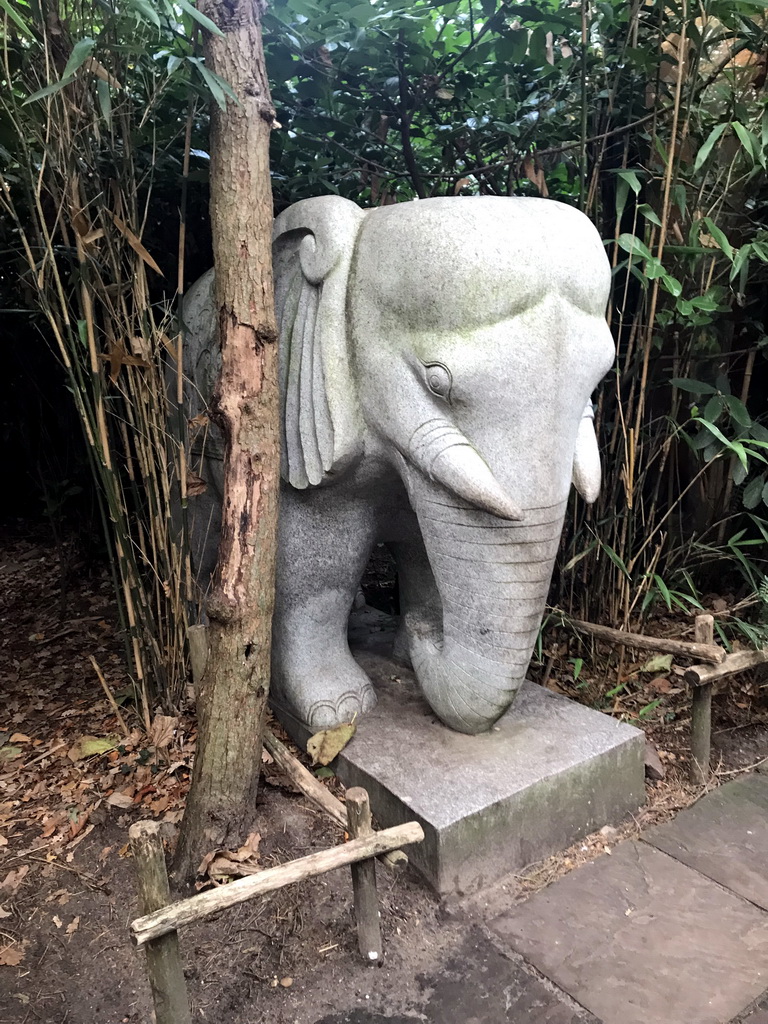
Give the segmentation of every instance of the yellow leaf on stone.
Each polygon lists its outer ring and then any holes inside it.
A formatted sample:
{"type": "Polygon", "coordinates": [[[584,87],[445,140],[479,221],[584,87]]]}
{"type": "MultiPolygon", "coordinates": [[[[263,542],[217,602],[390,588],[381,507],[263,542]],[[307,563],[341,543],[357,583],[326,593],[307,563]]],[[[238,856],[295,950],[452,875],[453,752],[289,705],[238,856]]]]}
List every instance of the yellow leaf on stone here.
{"type": "Polygon", "coordinates": [[[327,765],[340,753],[353,737],[356,731],[356,726],[354,722],[341,724],[331,729],[318,732],[307,741],[307,751],[313,759],[313,764],[327,765]]]}

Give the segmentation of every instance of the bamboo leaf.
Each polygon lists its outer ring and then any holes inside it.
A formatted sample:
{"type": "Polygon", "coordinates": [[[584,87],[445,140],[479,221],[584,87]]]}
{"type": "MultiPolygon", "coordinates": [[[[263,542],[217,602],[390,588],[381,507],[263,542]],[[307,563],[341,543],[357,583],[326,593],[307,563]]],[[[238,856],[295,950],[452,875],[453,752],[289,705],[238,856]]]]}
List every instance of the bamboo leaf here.
{"type": "Polygon", "coordinates": [[[188,0],[175,0],[179,7],[206,29],[213,34],[223,37],[224,33],[219,28],[212,20],[202,13],[188,0]]]}
{"type": "Polygon", "coordinates": [[[670,611],[672,605],[670,592],[666,584],[660,576],[654,573],[653,579],[657,588],[661,594],[664,601],[668,609],[670,611]]]}
{"type": "Polygon", "coordinates": [[[753,251],[752,245],[748,243],[739,248],[735,255],[729,278],[731,282],[744,270],[748,269],[749,259],[753,251]]]}
{"type": "Polygon", "coordinates": [[[71,77],[67,79],[63,78],[56,82],[50,84],[32,94],[21,104],[25,106],[37,100],[45,98],[58,92],[73,81],[71,77]]]}
{"type": "Polygon", "coordinates": [[[102,115],[107,124],[111,127],[111,116],[112,110],[110,89],[105,81],[99,79],[97,82],[97,95],[102,115]]]}
{"type": "Polygon", "coordinates": [[[62,74],[62,79],[67,79],[72,77],[75,73],[85,62],[94,50],[96,44],[94,39],[87,37],[75,43],[66,65],[62,74]]]}
{"type": "Polygon", "coordinates": [[[742,500],[744,507],[751,510],[755,508],[760,503],[764,489],[767,485],[764,475],[761,474],[750,481],[746,486],[742,496],[742,500]]]}
{"type": "Polygon", "coordinates": [[[732,395],[724,395],[723,400],[727,406],[733,420],[741,426],[748,427],[752,425],[752,419],[744,403],[739,399],[732,395]]]}
{"type": "Polygon", "coordinates": [[[152,23],[156,28],[160,29],[161,25],[159,17],[150,0],[130,0],[132,8],[144,16],[144,19],[152,23]]]}
{"type": "Polygon", "coordinates": [[[127,242],[149,267],[156,271],[160,276],[164,276],[160,268],[139,239],[116,214],[111,213],[112,220],[127,242]]]}
{"type": "Polygon", "coordinates": [[[756,151],[756,139],[748,129],[738,121],[731,122],[731,124],[743,148],[750,157],[754,163],[758,155],[756,151]]]}
{"type": "Polygon", "coordinates": [[[226,111],[226,96],[221,86],[217,76],[213,73],[202,63],[197,63],[197,68],[208,88],[214,100],[222,111],[226,111]]]}
{"type": "Polygon", "coordinates": [[[640,193],[642,185],[636,172],[632,170],[620,170],[617,175],[621,180],[626,182],[629,187],[631,187],[636,196],[640,193]]]}
{"type": "Polygon", "coordinates": [[[734,256],[734,251],[724,232],[718,227],[710,217],[704,217],[704,223],[707,227],[710,234],[719,247],[728,258],[733,262],[734,256]]]}
{"type": "Polygon", "coordinates": [[[597,545],[598,541],[593,541],[582,551],[571,558],[564,567],[563,571],[565,572],[569,571],[585,557],[593,551],[597,545]]]}
{"type": "Polygon", "coordinates": [[[676,298],[680,296],[682,292],[682,284],[678,279],[671,275],[665,273],[661,275],[662,284],[667,291],[676,298]]]}
{"type": "Polygon", "coordinates": [[[625,575],[627,579],[631,581],[631,576],[623,560],[613,548],[601,541],[600,542],[600,547],[607,554],[610,559],[621,571],[625,575]]]}
{"type": "Polygon", "coordinates": [[[4,11],[9,18],[13,21],[17,28],[28,38],[34,38],[34,35],[29,27],[20,14],[13,8],[8,0],[0,0],[0,10],[4,11]]]}
{"type": "Polygon", "coordinates": [[[712,129],[704,143],[698,151],[694,165],[694,172],[698,171],[708,158],[714,146],[718,141],[727,127],[727,123],[723,123],[712,129]]]}
{"type": "Polygon", "coordinates": [[[619,246],[627,252],[633,255],[639,255],[648,260],[653,260],[654,258],[646,245],[638,238],[634,234],[628,233],[624,233],[619,236],[618,241],[619,246]]]}
{"type": "Polygon", "coordinates": [[[658,215],[649,204],[645,203],[638,206],[638,212],[648,221],[661,228],[661,221],[658,215]]]}
{"type": "Polygon", "coordinates": [[[718,390],[711,385],[700,381],[686,378],[671,378],[669,383],[674,386],[684,391],[699,395],[716,395],[718,390]]]}

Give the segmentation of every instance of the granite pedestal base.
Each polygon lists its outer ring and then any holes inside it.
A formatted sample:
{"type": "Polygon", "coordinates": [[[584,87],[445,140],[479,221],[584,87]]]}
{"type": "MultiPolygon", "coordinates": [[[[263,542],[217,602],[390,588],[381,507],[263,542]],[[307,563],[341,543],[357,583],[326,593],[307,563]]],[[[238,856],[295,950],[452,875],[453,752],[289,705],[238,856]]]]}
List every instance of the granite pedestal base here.
{"type": "MultiPolygon", "coordinates": [[[[472,892],[569,846],[573,841],[608,823],[616,823],[639,806],[644,798],[644,735],[640,731],[526,681],[512,707],[489,733],[473,736],[457,733],[441,724],[420,694],[413,674],[387,657],[388,631],[383,616],[368,612],[368,624],[352,628],[353,653],[375,684],[378,706],[359,720],[356,735],[333,764],[344,785],[366,787],[380,828],[417,819],[425,830],[425,842],[408,849],[410,860],[439,894],[472,892]]],[[[283,714],[279,715],[298,743],[306,743],[307,731],[283,714]]]]}

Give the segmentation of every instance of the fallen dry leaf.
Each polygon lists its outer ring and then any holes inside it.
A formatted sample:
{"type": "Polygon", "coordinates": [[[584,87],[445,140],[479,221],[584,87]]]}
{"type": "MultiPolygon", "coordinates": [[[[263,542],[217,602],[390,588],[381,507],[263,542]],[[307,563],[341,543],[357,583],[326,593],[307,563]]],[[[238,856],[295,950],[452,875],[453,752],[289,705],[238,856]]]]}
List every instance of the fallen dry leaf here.
{"type": "Polygon", "coordinates": [[[198,868],[198,875],[206,875],[214,881],[226,876],[253,874],[261,870],[259,859],[259,847],[261,839],[259,833],[250,833],[245,842],[237,851],[216,850],[205,856],[198,868]]]}
{"type": "Polygon", "coordinates": [[[133,797],[123,792],[114,792],[107,797],[106,801],[108,805],[124,809],[133,807],[134,803],[133,797]]]}
{"type": "Polygon", "coordinates": [[[313,764],[328,765],[350,741],[356,732],[356,726],[354,722],[340,724],[332,729],[318,732],[307,740],[307,751],[313,759],[313,764]]]}
{"type": "Polygon", "coordinates": [[[27,943],[15,944],[0,948],[0,966],[18,966],[24,958],[24,949],[27,943]]]}
{"type": "Polygon", "coordinates": [[[639,671],[644,672],[654,672],[658,673],[668,671],[672,664],[673,656],[669,654],[659,654],[651,657],[640,667],[639,671]]]}
{"type": "Polygon", "coordinates": [[[207,483],[203,478],[193,472],[187,468],[186,484],[187,494],[190,496],[198,496],[206,492],[207,488],[207,483]]]}
{"type": "Polygon", "coordinates": [[[117,746],[120,742],[121,737],[115,734],[104,737],[99,737],[88,735],[81,735],[68,750],[67,755],[71,761],[75,762],[84,758],[107,752],[117,746]]]}
{"type": "Polygon", "coordinates": [[[31,742],[31,738],[27,735],[20,732],[18,732],[13,734],[10,738],[10,743],[24,743],[31,742]]]}
{"type": "Polygon", "coordinates": [[[25,877],[29,871],[29,866],[24,865],[17,869],[9,871],[0,885],[0,891],[8,892],[11,895],[15,895],[25,877]]]}
{"type": "Polygon", "coordinates": [[[159,714],[155,716],[150,729],[149,734],[152,745],[158,748],[166,748],[172,740],[179,721],[177,717],[175,717],[159,714]]]}
{"type": "Polygon", "coordinates": [[[52,920],[58,930],[64,925],[62,921],[58,915],[53,915],[52,920]]]}
{"type": "Polygon", "coordinates": [[[78,914],[66,928],[66,934],[70,936],[78,930],[80,922],[80,917],[78,914]]]}

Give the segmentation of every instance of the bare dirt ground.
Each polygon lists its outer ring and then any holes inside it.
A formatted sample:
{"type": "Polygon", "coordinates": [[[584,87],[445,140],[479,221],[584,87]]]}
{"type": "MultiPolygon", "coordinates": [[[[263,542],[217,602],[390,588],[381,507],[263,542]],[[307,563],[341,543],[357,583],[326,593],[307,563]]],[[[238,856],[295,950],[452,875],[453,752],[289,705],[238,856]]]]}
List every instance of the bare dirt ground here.
{"type": "MultiPolygon", "coordinates": [[[[146,817],[160,819],[172,845],[183,807],[195,741],[194,720],[187,711],[170,722],[149,708],[149,723],[129,686],[108,575],[69,551],[67,583],[45,530],[7,530],[0,538],[0,1024],[112,1024],[153,1019],[142,955],[128,941],[127,923],[138,914],[126,833],[131,822],[146,817]],[[122,724],[108,701],[90,658],[96,662],[121,706],[122,724]]],[[[320,1021],[377,1021],[377,1014],[412,1020],[429,997],[430,980],[456,951],[472,927],[655,820],[666,818],[701,794],[686,784],[689,699],[673,671],[652,673],[627,664],[625,687],[605,705],[606,679],[617,670],[606,658],[602,683],[599,657],[575,680],[566,649],[552,663],[546,685],[643,725],[657,745],[666,778],[648,781],[646,806],[623,826],[589,836],[566,852],[461,902],[440,905],[411,871],[397,876],[378,870],[386,958],[374,968],[359,961],[353,924],[349,873],[344,869],[239,907],[186,930],[180,938],[195,1019],[210,1024],[315,1024],[320,1021]]],[[[259,862],[266,867],[340,842],[341,834],[267,765],[259,802],[259,862]]],[[[768,731],[764,693],[753,679],[743,679],[715,700],[714,740],[720,761],[713,785],[768,756],[768,731]]]]}

